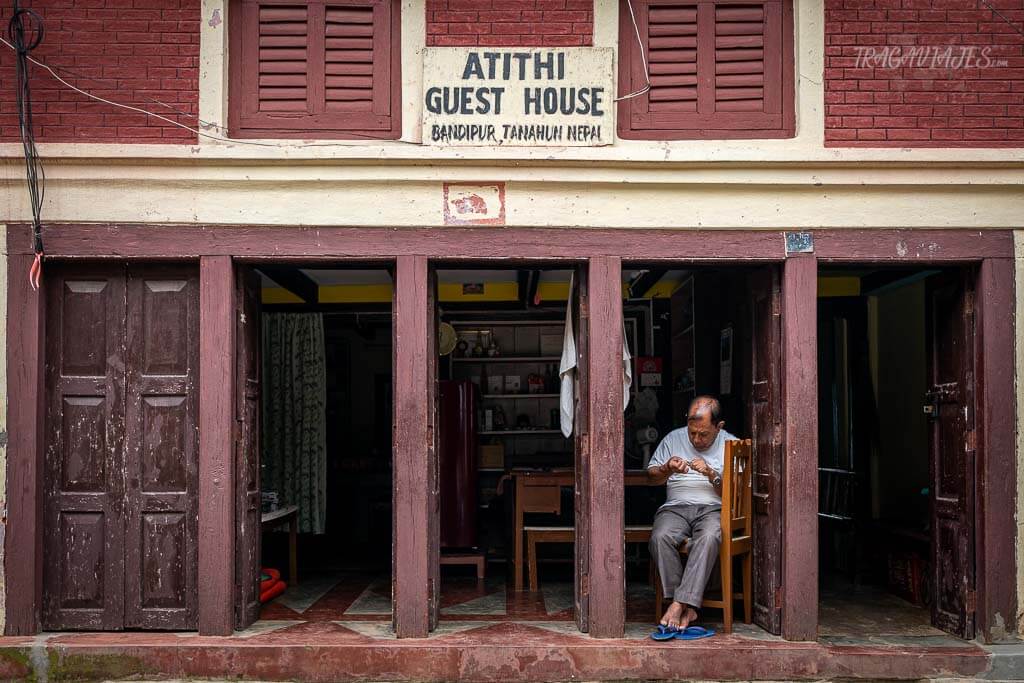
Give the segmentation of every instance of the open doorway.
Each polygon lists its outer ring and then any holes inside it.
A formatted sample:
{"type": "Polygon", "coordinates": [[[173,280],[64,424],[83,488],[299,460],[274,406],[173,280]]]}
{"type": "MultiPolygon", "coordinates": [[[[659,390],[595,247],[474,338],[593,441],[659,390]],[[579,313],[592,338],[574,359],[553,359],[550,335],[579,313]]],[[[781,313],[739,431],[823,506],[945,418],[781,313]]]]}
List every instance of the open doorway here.
{"type": "MultiPolygon", "coordinates": [[[[627,584],[627,621],[647,625],[659,618],[671,600],[657,601],[666,583],[657,573],[642,529],[654,534],[652,523],[666,500],[666,484],[654,486],[646,478],[648,462],[666,436],[687,426],[687,412],[696,396],[717,398],[725,431],[740,439],[752,439],[752,471],[746,480],[753,490],[752,502],[744,514],[750,525],[743,546],[748,549],[729,560],[730,576],[717,561],[705,589],[699,623],[720,629],[725,607],[711,605],[723,599],[722,580],[733,587],[733,629],[739,632],[781,632],[781,615],[774,599],[781,566],[781,519],[779,506],[782,464],[777,425],[781,408],[780,282],[773,266],[711,266],[629,263],[623,265],[624,286],[629,294],[623,310],[649,309],[647,342],[635,358],[635,396],[625,415],[626,509],[627,584]],[[746,595],[754,625],[744,625],[746,595]]],[[[726,513],[738,512],[739,505],[723,490],[726,513]]],[[[680,560],[684,572],[690,556],[683,550],[680,560]]]]}
{"type": "MultiPolygon", "coordinates": [[[[563,351],[575,360],[581,349],[567,349],[566,318],[583,285],[573,264],[518,264],[514,266],[475,263],[438,265],[434,272],[438,310],[438,448],[441,587],[437,617],[445,628],[460,622],[508,621],[567,622],[574,621],[575,453],[573,421],[565,422],[560,410],[563,351]],[[530,555],[527,541],[532,527],[538,535],[542,528],[563,540],[553,552],[530,555]],[[529,590],[539,565],[550,579],[543,590],[529,590]]],[[[569,320],[572,341],[581,342],[578,320],[569,320]]]]}
{"type": "Polygon", "coordinates": [[[239,318],[239,377],[248,379],[249,420],[259,419],[249,446],[259,453],[258,468],[239,467],[244,474],[238,485],[257,495],[258,519],[251,512],[239,532],[241,576],[255,570],[259,575],[257,608],[252,609],[252,600],[239,600],[250,609],[238,618],[242,626],[254,620],[320,622],[369,622],[367,627],[391,627],[392,444],[392,279],[386,267],[264,265],[240,274],[242,313],[239,318]]]}
{"type": "Polygon", "coordinates": [[[819,280],[818,320],[819,408],[819,484],[820,634],[826,638],[905,637],[973,636],[972,596],[973,592],[973,423],[973,298],[968,271],[952,269],[824,269],[819,280]]]}

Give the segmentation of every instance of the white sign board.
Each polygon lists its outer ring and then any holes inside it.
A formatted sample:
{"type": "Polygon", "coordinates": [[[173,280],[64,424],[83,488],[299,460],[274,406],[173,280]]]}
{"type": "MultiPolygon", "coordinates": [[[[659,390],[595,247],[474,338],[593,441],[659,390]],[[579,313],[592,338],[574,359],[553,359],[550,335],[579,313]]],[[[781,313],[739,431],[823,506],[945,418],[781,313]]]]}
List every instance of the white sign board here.
{"type": "Polygon", "coordinates": [[[594,146],[611,144],[614,140],[614,98],[612,48],[425,48],[424,55],[423,143],[431,145],[450,146],[594,146]]]}

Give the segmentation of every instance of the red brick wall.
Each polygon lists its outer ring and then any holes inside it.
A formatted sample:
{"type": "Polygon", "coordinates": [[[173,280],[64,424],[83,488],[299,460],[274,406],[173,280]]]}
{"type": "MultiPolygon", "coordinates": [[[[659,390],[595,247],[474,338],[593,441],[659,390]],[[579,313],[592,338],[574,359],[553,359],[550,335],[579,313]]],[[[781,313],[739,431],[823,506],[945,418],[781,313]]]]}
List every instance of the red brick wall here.
{"type": "MultiPolygon", "coordinates": [[[[985,6],[980,0],[826,0],[825,137],[827,146],[926,147],[1024,147],[1024,37],[985,6]],[[973,57],[974,64],[964,65],[965,57],[973,57]]],[[[1024,0],[987,0],[1020,30],[1024,32],[1024,0]]]]}
{"type": "Polygon", "coordinates": [[[593,0],[426,0],[428,46],[590,46],[593,40],[593,0]]]}
{"type": "MultiPolygon", "coordinates": [[[[46,28],[43,43],[31,56],[55,67],[63,67],[78,76],[60,72],[61,76],[76,86],[110,100],[139,107],[195,127],[195,117],[181,115],[153,100],[194,116],[198,111],[198,71],[200,0],[23,0],[22,6],[33,9],[42,16],[46,28]]],[[[194,143],[196,135],[157,119],[91,100],[63,86],[42,69],[33,65],[31,83],[37,142],[95,142],[194,143]]],[[[0,141],[18,140],[14,77],[14,53],[0,43],[0,141]]],[[[0,19],[5,35],[11,4],[3,3],[0,19]]]]}

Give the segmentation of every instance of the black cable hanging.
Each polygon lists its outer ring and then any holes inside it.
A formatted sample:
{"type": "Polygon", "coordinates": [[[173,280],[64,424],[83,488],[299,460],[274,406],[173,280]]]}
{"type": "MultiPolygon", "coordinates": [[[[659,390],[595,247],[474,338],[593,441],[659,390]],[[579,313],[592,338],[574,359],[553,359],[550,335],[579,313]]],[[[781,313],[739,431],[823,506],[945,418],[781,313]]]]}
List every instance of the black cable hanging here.
{"type": "Polygon", "coordinates": [[[18,0],[13,0],[13,12],[8,25],[8,36],[16,51],[16,95],[19,125],[26,165],[26,172],[32,216],[32,246],[35,257],[29,276],[30,285],[37,290],[40,286],[44,253],[42,237],[41,211],[45,187],[45,173],[36,148],[32,118],[32,109],[29,72],[29,53],[42,43],[44,32],[43,20],[36,12],[20,7],[18,0]]]}

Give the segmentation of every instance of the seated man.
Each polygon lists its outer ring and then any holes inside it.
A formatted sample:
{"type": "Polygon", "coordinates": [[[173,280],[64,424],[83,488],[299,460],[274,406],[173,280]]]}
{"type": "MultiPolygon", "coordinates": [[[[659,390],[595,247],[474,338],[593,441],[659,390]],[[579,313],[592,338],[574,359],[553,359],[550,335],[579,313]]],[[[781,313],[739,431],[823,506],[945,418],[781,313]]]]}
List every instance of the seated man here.
{"type": "Polygon", "coordinates": [[[701,606],[706,585],[715,566],[721,541],[720,508],[725,441],[737,438],[723,430],[724,422],[720,420],[721,407],[718,400],[709,396],[698,396],[690,403],[687,413],[687,428],[673,430],[664,438],[652,456],[648,469],[648,479],[653,486],[667,483],[666,503],[656,512],[649,548],[656,565],[665,595],[673,600],[661,620],[662,625],[684,629],[698,618],[696,610],[701,606]],[[688,558],[684,570],[678,549],[688,541],[688,558]]]}

